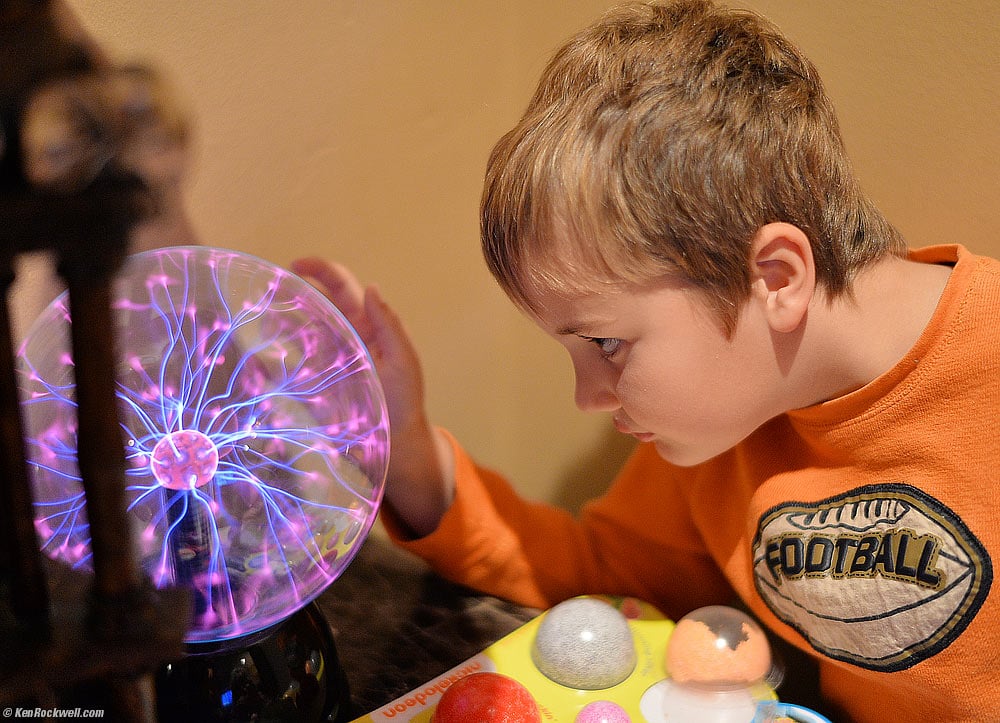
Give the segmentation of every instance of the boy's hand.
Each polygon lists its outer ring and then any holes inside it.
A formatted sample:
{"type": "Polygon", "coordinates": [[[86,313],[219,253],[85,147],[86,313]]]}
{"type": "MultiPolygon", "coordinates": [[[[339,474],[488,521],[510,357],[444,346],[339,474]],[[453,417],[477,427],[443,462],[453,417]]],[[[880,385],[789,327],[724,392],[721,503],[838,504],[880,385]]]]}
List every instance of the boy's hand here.
{"type": "Polygon", "coordinates": [[[419,357],[400,319],[385,302],[374,286],[364,287],[345,266],[312,257],[294,261],[291,268],[294,272],[314,282],[340,310],[354,327],[370,352],[385,393],[391,432],[391,449],[385,499],[416,536],[422,536],[434,530],[451,501],[454,487],[453,470],[454,463],[450,445],[431,425],[425,411],[424,386],[419,357]]]}
{"type": "Polygon", "coordinates": [[[354,275],[344,266],[315,258],[306,258],[293,262],[292,270],[315,283],[344,315],[353,326],[369,350],[386,394],[390,420],[393,430],[403,430],[410,426],[413,417],[422,413],[424,406],[423,378],[418,357],[398,317],[385,303],[374,286],[363,287],[354,275]]]}

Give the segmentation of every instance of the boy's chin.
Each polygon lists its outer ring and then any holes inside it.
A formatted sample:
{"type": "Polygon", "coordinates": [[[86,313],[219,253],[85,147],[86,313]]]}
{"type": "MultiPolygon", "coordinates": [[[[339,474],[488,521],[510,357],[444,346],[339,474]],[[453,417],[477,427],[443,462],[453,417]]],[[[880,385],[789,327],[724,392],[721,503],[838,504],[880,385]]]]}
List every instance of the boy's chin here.
{"type": "Polygon", "coordinates": [[[704,448],[677,445],[661,440],[656,440],[652,442],[659,456],[673,465],[681,467],[693,467],[703,463],[721,454],[721,451],[704,448]]]}

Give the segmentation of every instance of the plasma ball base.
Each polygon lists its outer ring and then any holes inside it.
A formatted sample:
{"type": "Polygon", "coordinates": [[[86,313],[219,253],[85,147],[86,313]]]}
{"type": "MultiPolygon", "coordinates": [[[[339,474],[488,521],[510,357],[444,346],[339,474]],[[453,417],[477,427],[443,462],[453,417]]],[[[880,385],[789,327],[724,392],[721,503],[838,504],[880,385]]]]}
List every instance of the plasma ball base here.
{"type": "Polygon", "coordinates": [[[348,683],[339,662],[333,639],[318,607],[312,602],[280,625],[243,640],[228,641],[225,645],[192,645],[190,656],[162,668],[156,675],[157,710],[159,723],[191,723],[198,721],[217,723],[243,723],[250,721],[342,722],[351,720],[352,715],[348,683]]]}

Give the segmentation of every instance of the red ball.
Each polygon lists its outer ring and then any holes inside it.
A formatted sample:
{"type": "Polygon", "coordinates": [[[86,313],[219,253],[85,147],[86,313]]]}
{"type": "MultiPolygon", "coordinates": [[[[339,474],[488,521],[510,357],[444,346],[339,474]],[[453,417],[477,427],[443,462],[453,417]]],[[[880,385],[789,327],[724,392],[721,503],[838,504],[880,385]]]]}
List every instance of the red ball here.
{"type": "Polygon", "coordinates": [[[512,678],[501,674],[486,672],[480,672],[461,678],[445,690],[434,712],[431,723],[542,723],[538,706],[530,692],[521,684],[512,678]]]}

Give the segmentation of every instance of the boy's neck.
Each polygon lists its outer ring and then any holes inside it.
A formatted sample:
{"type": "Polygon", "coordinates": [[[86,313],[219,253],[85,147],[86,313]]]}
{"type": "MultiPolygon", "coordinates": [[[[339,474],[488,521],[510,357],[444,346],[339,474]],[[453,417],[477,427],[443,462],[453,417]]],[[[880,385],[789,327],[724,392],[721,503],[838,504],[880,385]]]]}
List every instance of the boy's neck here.
{"type": "Polygon", "coordinates": [[[932,318],[952,270],[950,266],[922,263],[892,256],[869,268],[855,279],[853,296],[839,298],[831,303],[822,295],[818,295],[810,309],[802,344],[806,364],[801,369],[800,380],[822,380],[812,383],[813,403],[829,400],[861,388],[892,369],[914,346],[932,318]]]}

